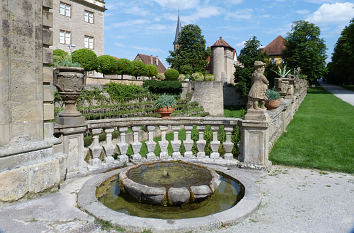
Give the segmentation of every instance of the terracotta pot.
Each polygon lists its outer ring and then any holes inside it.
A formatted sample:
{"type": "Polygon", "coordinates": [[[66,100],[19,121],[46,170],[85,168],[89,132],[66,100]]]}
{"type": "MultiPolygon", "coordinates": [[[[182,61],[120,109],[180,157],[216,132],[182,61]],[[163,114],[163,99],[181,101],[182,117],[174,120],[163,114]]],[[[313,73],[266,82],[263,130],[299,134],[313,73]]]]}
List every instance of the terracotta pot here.
{"type": "Polygon", "coordinates": [[[279,107],[280,105],[280,99],[276,99],[278,100],[274,100],[266,101],[266,104],[265,104],[268,110],[273,110],[279,107]]]}
{"type": "Polygon", "coordinates": [[[175,108],[173,107],[166,107],[162,108],[157,108],[156,110],[161,116],[161,118],[169,118],[172,113],[174,112],[175,108]]]}

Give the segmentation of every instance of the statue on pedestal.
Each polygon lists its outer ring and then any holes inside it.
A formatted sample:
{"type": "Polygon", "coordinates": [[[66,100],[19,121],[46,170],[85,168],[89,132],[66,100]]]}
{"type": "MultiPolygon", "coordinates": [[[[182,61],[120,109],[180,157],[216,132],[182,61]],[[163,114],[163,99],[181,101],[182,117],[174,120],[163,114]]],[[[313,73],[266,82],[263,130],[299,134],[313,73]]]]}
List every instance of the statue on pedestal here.
{"type": "Polygon", "coordinates": [[[265,76],[264,77],[265,66],[266,64],[261,61],[255,61],[254,66],[255,70],[252,75],[252,83],[253,83],[248,96],[248,102],[247,109],[250,110],[266,110],[265,103],[267,99],[266,92],[268,88],[269,82],[265,76]],[[261,107],[258,106],[259,102],[261,105],[261,107]]]}

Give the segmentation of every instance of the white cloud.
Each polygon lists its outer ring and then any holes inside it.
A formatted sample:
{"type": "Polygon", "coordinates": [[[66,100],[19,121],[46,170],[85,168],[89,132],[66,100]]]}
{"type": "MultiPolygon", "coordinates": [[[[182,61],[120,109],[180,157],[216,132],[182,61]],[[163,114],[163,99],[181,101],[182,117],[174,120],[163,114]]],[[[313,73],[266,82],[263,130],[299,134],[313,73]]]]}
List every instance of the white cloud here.
{"type": "Polygon", "coordinates": [[[153,53],[164,52],[162,49],[156,48],[143,47],[137,46],[132,46],[132,48],[137,50],[140,51],[150,52],[153,53]]]}
{"type": "Polygon", "coordinates": [[[199,5],[200,1],[198,0],[152,0],[154,1],[163,7],[169,8],[180,9],[188,9],[195,8],[199,5]]]}
{"type": "Polygon", "coordinates": [[[339,2],[343,2],[344,1],[336,0],[306,0],[306,2],[314,3],[316,4],[331,3],[339,2]]]}
{"type": "Polygon", "coordinates": [[[316,11],[309,17],[306,19],[309,21],[316,24],[337,23],[349,22],[349,21],[353,16],[354,18],[354,3],[346,2],[344,3],[324,4],[316,11]]]}
{"type": "Polygon", "coordinates": [[[243,41],[241,42],[236,44],[235,47],[244,47],[244,46],[246,42],[247,41],[243,41]]]}
{"type": "Polygon", "coordinates": [[[226,18],[228,19],[232,18],[230,19],[250,19],[253,15],[253,9],[247,8],[249,9],[240,9],[233,12],[227,12],[226,14],[226,18]]]}
{"type": "Polygon", "coordinates": [[[118,42],[115,42],[114,45],[118,47],[127,47],[123,44],[118,42]]]}
{"type": "Polygon", "coordinates": [[[310,12],[308,10],[304,9],[302,10],[297,10],[296,13],[299,14],[307,14],[310,12]]]}
{"type": "Polygon", "coordinates": [[[138,25],[145,24],[149,23],[151,21],[139,19],[137,20],[130,20],[117,23],[114,23],[110,25],[107,25],[106,28],[114,28],[125,27],[129,27],[134,25],[138,25]]]}
{"type": "Polygon", "coordinates": [[[196,12],[188,16],[184,16],[181,18],[183,22],[187,23],[188,24],[193,23],[197,21],[202,18],[208,18],[222,14],[219,8],[214,6],[204,6],[206,7],[201,7],[197,8],[196,12]]]}
{"type": "Polygon", "coordinates": [[[133,7],[126,8],[124,11],[124,13],[129,14],[141,16],[145,16],[150,15],[150,12],[149,11],[144,9],[137,6],[133,6],[133,7]]]}

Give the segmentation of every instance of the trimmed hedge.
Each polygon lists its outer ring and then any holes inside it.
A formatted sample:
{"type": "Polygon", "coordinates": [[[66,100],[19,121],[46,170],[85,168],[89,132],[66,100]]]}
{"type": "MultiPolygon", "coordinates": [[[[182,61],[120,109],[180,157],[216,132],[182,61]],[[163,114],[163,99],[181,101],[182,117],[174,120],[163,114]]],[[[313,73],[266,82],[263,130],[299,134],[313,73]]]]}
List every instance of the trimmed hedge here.
{"type": "Polygon", "coordinates": [[[156,93],[161,94],[165,93],[170,94],[180,94],[182,91],[182,86],[181,82],[177,81],[165,81],[149,80],[145,80],[143,84],[143,87],[147,89],[152,93],[156,93]]]}
{"type": "Polygon", "coordinates": [[[78,63],[87,71],[97,70],[98,67],[97,56],[92,50],[86,49],[81,49],[74,51],[72,54],[72,62],[77,63],[78,63]]]}
{"type": "Polygon", "coordinates": [[[173,81],[178,80],[179,74],[179,72],[175,69],[169,69],[165,71],[165,76],[166,80],[173,81]]]}
{"type": "Polygon", "coordinates": [[[108,75],[117,73],[117,60],[113,57],[109,55],[103,55],[97,58],[98,65],[98,67],[97,71],[101,73],[106,74],[108,75]]]}

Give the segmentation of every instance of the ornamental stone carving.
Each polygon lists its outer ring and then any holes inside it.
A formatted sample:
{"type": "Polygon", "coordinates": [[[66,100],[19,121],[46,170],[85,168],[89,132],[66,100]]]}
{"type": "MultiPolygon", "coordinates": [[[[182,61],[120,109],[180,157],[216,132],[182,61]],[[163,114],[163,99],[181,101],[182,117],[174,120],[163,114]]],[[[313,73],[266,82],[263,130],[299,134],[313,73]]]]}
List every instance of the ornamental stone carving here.
{"type": "Polygon", "coordinates": [[[248,96],[248,104],[247,106],[248,110],[264,110],[266,109],[265,105],[265,101],[268,99],[266,95],[266,92],[268,88],[269,83],[265,76],[264,75],[265,67],[265,63],[264,63],[260,61],[255,61],[254,66],[255,70],[252,75],[252,83],[253,83],[248,96]],[[261,107],[257,106],[260,102],[261,107]]]}

